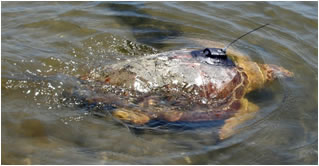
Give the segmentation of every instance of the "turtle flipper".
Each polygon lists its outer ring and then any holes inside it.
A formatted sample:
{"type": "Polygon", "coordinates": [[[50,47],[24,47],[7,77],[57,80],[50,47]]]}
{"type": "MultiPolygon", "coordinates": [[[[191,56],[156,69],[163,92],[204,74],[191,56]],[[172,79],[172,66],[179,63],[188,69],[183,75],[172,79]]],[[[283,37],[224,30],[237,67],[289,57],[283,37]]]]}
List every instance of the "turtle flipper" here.
{"type": "Polygon", "coordinates": [[[146,123],[150,120],[150,117],[146,114],[141,111],[133,109],[127,108],[119,108],[112,112],[112,115],[116,118],[133,124],[142,125],[146,123]]]}
{"type": "Polygon", "coordinates": [[[242,99],[241,100],[241,107],[238,111],[234,116],[226,120],[225,119],[225,123],[222,127],[219,132],[219,136],[221,140],[228,138],[233,135],[237,132],[237,127],[246,121],[253,118],[255,114],[259,109],[260,108],[256,105],[248,101],[248,100],[244,98],[242,99]]]}

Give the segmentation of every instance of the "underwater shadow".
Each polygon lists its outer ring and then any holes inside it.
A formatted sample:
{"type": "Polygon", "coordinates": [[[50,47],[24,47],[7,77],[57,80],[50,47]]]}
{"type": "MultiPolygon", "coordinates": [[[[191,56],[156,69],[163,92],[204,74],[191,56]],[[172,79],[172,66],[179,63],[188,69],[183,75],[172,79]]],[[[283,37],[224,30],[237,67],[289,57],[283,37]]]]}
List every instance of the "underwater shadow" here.
{"type": "Polygon", "coordinates": [[[148,45],[159,49],[169,45],[162,42],[168,39],[175,38],[182,35],[182,33],[179,25],[162,20],[159,18],[146,13],[143,9],[145,7],[144,2],[108,2],[106,3],[101,3],[97,6],[110,9],[114,12],[113,16],[122,24],[129,27],[134,37],[136,38],[137,42],[148,45]]]}

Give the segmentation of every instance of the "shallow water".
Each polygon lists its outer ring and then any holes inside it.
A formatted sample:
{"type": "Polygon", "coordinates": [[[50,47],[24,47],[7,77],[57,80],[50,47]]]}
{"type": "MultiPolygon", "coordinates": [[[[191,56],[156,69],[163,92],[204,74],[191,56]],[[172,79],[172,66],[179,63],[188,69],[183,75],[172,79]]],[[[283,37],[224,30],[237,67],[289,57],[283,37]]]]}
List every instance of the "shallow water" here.
{"type": "Polygon", "coordinates": [[[318,30],[318,6],[317,2],[120,2],[2,2],[1,63],[1,140],[2,164],[314,164],[318,163],[318,58],[318,30]],[[295,73],[295,79],[281,79],[263,89],[248,95],[249,100],[261,107],[255,118],[242,125],[239,133],[228,139],[221,141],[217,139],[218,126],[175,132],[166,132],[142,131],[133,133],[107,116],[98,116],[84,108],[78,108],[74,102],[60,102],[66,99],[60,94],[74,82],[72,78],[84,74],[98,66],[113,64],[122,60],[170,50],[200,46],[193,39],[203,39],[227,43],[244,33],[264,23],[271,23],[271,25],[251,34],[231,46],[258,62],[278,64],[295,73]]]}

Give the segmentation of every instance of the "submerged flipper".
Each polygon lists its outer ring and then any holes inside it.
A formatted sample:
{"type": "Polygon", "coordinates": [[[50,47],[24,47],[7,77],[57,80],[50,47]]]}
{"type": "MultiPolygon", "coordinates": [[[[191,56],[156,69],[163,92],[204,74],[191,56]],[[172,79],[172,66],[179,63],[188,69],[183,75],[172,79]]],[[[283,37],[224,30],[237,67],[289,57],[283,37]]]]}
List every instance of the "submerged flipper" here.
{"type": "Polygon", "coordinates": [[[242,124],[248,120],[252,119],[255,115],[255,114],[259,109],[260,108],[256,105],[248,101],[247,99],[243,98],[242,100],[241,98],[241,103],[242,107],[238,110],[238,112],[234,114],[234,116],[226,120],[224,126],[220,129],[219,136],[221,140],[231,137],[233,135],[238,132],[238,126],[242,124]]]}

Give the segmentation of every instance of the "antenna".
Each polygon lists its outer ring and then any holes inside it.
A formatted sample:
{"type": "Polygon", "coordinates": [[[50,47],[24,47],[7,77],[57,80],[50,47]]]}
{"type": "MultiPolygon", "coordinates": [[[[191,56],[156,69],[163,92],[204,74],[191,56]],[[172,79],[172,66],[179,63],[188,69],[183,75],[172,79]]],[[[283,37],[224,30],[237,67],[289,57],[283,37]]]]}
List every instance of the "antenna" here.
{"type": "Polygon", "coordinates": [[[270,24],[268,23],[266,24],[265,24],[248,32],[241,36],[236,39],[230,43],[224,48],[223,49],[224,52],[226,52],[226,50],[230,45],[234,43],[241,38],[249,34],[250,33],[262,28],[270,24]]]}

